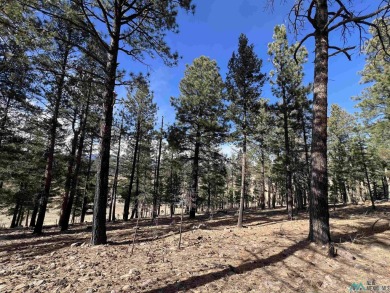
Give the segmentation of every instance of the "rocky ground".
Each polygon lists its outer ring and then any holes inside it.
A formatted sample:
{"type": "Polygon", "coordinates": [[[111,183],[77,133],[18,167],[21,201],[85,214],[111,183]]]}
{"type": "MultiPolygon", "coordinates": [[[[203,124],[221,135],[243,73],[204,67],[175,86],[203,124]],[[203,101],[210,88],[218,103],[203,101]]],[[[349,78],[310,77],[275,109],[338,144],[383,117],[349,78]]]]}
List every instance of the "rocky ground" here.
{"type": "Polygon", "coordinates": [[[76,225],[66,233],[60,233],[57,227],[47,228],[42,236],[36,236],[26,229],[13,230],[5,229],[0,230],[0,292],[203,292],[349,292],[352,283],[361,284],[369,290],[367,282],[388,287],[390,293],[390,203],[381,203],[375,213],[369,207],[360,205],[339,208],[331,212],[331,230],[338,256],[334,258],[327,257],[327,248],[309,243],[306,239],[308,228],[307,214],[301,214],[293,221],[286,221],[285,209],[260,211],[250,210],[245,215],[245,228],[239,229],[235,227],[237,217],[232,212],[215,214],[212,219],[201,215],[196,221],[184,220],[181,248],[178,248],[180,219],[160,218],[158,226],[145,219],[139,221],[139,227],[132,254],[135,220],[108,225],[108,244],[103,246],[89,246],[90,226],[76,225]]]}

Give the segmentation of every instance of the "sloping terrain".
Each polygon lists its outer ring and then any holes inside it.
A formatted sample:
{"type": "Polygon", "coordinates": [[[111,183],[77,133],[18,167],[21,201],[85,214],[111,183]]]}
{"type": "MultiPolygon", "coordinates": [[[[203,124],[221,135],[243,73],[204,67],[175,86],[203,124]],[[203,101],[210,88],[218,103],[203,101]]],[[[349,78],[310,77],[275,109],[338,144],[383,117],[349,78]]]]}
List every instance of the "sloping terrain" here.
{"type": "Polygon", "coordinates": [[[381,203],[375,213],[365,206],[350,206],[331,211],[331,229],[338,255],[334,258],[327,257],[327,249],[310,243],[306,240],[308,228],[307,214],[299,214],[294,221],[286,221],[285,209],[260,211],[250,210],[245,213],[245,228],[239,229],[235,227],[236,217],[233,212],[216,214],[212,219],[201,216],[195,221],[184,220],[181,249],[178,248],[180,218],[160,218],[157,226],[147,219],[140,220],[133,253],[131,253],[136,221],[114,223],[108,226],[109,245],[89,246],[90,227],[76,224],[68,233],[60,233],[56,227],[48,228],[43,236],[33,236],[29,230],[0,230],[0,292],[348,292],[353,283],[365,286],[374,280],[377,285],[390,286],[390,203],[381,203]]]}

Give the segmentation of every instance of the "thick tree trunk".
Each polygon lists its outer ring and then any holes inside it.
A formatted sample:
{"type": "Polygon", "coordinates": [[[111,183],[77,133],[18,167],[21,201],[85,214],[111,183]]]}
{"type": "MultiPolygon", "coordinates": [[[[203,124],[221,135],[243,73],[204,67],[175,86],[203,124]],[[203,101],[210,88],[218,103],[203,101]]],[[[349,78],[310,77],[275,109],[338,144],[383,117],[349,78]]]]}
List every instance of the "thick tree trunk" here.
{"type": "Polygon", "coordinates": [[[240,200],[239,213],[237,227],[242,228],[243,219],[244,203],[244,199],[246,192],[245,188],[246,174],[246,149],[247,139],[245,131],[244,130],[244,135],[242,151],[242,164],[241,181],[240,200]]]}
{"type": "Polygon", "coordinates": [[[106,74],[104,100],[104,117],[101,125],[100,136],[99,162],[97,170],[97,178],[94,202],[94,206],[91,243],[93,245],[105,244],[107,242],[106,229],[106,214],[108,187],[110,152],[111,134],[111,130],[113,118],[114,94],[116,77],[117,61],[119,46],[119,39],[121,27],[121,21],[120,16],[122,7],[118,8],[116,4],[114,24],[112,31],[112,37],[108,52],[108,59],[106,67],[106,74]]]}
{"type": "Polygon", "coordinates": [[[34,229],[34,233],[38,234],[42,233],[43,225],[47,207],[48,200],[50,193],[52,179],[52,175],[54,159],[54,155],[56,139],[56,134],[58,123],[59,108],[62,98],[63,91],[67,65],[68,61],[68,57],[70,52],[69,48],[65,48],[63,61],[61,67],[61,72],[57,86],[57,90],[54,103],[54,107],[51,122],[49,134],[49,143],[47,153],[47,161],[45,175],[45,182],[43,191],[41,195],[39,207],[39,212],[37,220],[34,229]]]}
{"type": "Polygon", "coordinates": [[[133,155],[133,159],[131,172],[130,179],[129,187],[127,195],[125,199],[124,209],[123,216],[123,220],[126,221],[128,220],[129,210],[130,206],[130,202],[133,184],[134,180],[134,176],[136,168],[137,154],[139,146],[139,142],[141,133],[141,117],[137,117],[137,125],[136,138],[134,150],[133,155]]]}
{"type": "Polygon", "coordinates": [[[161,126],[159,143],[158,154],[156,171],[156,175],[155,182],[153,198],[153,217],[154,219],[157,215],[157,203],[159,195],[159,184],[160,170],[161,152],[162,148],[163,128],[163,118],[162,116],[161,126]]]}
{"type": "Polygon", "coordinates": [[[192,189],[190,193],[190,212],[189,217],[191,218],[195,218],[197,208],[198,192],[199,167],[199,163],[200,143],[200,134],[199,129],[196,134],[196,139],[194,151],[193,165],[192,174],[192,189]]]}
{"type": "Polygon", "coordinates": [[[328,20],[328,9],[326,0],[317,0],[315,22],[316,20],[317,28],[315,34],[315,48],[314,75],[313,121],[312,132],[312,148],[311,186],[310,207],[310,216],[311,220],[310,225],[309,239],[314,242],[323,244],[327,244],[331,242],[330,233],[328,203],[328,189],[327,166],[327,96],[328,74],[328,32],[325,28],[328,20]]]}

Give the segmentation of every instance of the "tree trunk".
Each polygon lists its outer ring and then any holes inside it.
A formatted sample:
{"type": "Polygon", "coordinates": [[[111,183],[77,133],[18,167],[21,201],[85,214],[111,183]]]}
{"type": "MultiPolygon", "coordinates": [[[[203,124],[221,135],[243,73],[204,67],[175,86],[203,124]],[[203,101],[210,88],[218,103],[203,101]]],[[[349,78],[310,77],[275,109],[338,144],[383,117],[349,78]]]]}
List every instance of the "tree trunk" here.
{"type": "Polygon", "coordinates": [[[31,216],[29,227],[35,227],[36,219],[36,217],[38,213],[39,203],[41,195],[40,191],[35,197],[34,200],[34,207],[31,216]]]}
{"type": "Polygon", "coordinates": [[[89,111],[90,95],[88,95],[86,103],[81,120],[81,125],[80,127],[81,133],[78,145],[76,160],[76,163],[74,171],[72,175],[70,194],[68,200],[64,214],[63,221],[61,224],[61,231],[67,230],[71,213],[72,212],[73,202],[77,192],[77,188],[80,170],[82,162],[82,157],[84,146],[84,141],[86,132],[86,128],[89,111]]]}
{"type": "Polygon", "coordinates": [[[133,155],[133,159],[131,172],[130,179],[129,187],[127,195],[125,199],[124,209],[123,216],[123,220],[126,221],[128,220],[129,211],[132,189],[136,167],[137,155],[138,150],[141,131],[141,117],[137,117],[137,128],[135,145],[133,155]]]}
{"type": "Polygon", "coordinates": [[[190,193],[190,211],[189,218],[195,218],[197,208],[198,192],[198,187],[199,167],[199,163],[200,141],[200,134],[199,129],[196,134],[196,140],[195,145],[193,162],[192,179],[192,189],[190,193]]]}
{"type": "Polygon", "coordinates": [[[112,37],[108,52],[106,69],[105,71],[107,75],[104,83],[106,87],[104,95],[104,117],[101,125],[100,134],[99,164],[97,170],[97,178],[94,202],[94,206],[91,244],[94,245],[104,244],[107,242],[106,229],[106,214],[108,186],[110,151],[111,135],[111,130],[113,117],[114,95],[116,77],[117,61],[119,46],[119,39],[121,27],[121,21],[120,17],[122,7],[118,7],[115,4],[116,9],[115,14],[114,23],[112,31],[112,37]]]}
{"type": "Polygon", "coordinates": [[[93,144],[94,140],[92,136],[91,140],[89,152],[88,167],[86,176],[84,189],[83,200],[80,218],[80,223],[83,223],[85,219],[85,215],[86,213],[88,200],[87,193],[88,193],[89,181],[91,170],[92,152],[93,148],[93,144]]]}
{"type": "Polygon", "coordinates": [[[362,158],[363,166],[365,174],[366,179],[367,181],[367,185],[369,192],[370,198],[372,205],[373,210],[375,210],[376,209],[374,201],[374,199],[371,188],[370,183],[370,182],[367,165],[366,164],[364,153],[363,146],[362,142],[359,142],[360,149],[362,158]]]}
{"type": "Polygon", "coordinates": [[[170,174],[170,194],[171,192],[170,201],[170,217],[171,219],[174,214],[174,208],[175,194],[173,184],[173,160],[174,156],[172,151],[171,157],[170,174]]]}
{"type": "Polygon", "coordinates": [[[244,203],[244,199],[246,192],[245,188],[246,172],[246,147],[247,141],[246,132],[244,131],[243,147],[242,150],[243,150],[242,155],[242,168],[241,181],[240,200],[239,213],[237,227],[242,228],[243,219],[244,203]]]}
{"type": "Polygon", "coordinates": [[[265,180],[265,161],[264,152],[262,148],[261,150],[261,179],[262,177],[261,186],[260,203],[260,207],[263,211],[265,208],[265,193],[266,189],[265,180]]]}
{"type": "Polygon", "coordinates": [[[303,204],[305,208],[307,205],[307,195],[310,197],[311,186],[310,169],[309,147],[308,146],[306,132],[306,128],[303,111],[302,112],[300,108],[299,111],[299,121],[300,119],[303,135],[304,146],[305,158],[305,162],[307,181],[307,189],[304,190],[303,195],[303,204]]]}
{"type": "Polygon", "coordinates": [[[30,209],[27,209],[27,214],[25,220],[25,227],[28,227],[28,221],[30,213],[30,209]]]}
{"type": "Polygon", "coordinates": [[[17,217],[19,213],[20,206],[18,202],[15,206],[13,213],[13,215],[11,223],[10,228],[15,228],[17,224],[17,217]]]}
{"type": "Polygon", "coordinates": [[[384,176],[382,176],[382,183],[384,198],[387,199],[389,198],[389,188],[386,177],[384,176]]]}
{"type": "Polygon", "coordinates": [[[286,176],[285,180],[286,188],[286,193],[287,197],[286,201],[287,203],[288,219],[291,220],[293,219],[293,202],[292,181],[292,177],[290,151],[290,146],[288,126],[288,120],[287,99],[285,89],[283,89],[283,124],[284,132],[285,154],[285,172],[286,176]]]}
{"type": "Polygon", "coordinates": [[[17,227],[20,227],[21,226],[24,215],[24,207],[22,206],[21,205],[17,220],[17,227]]]}
{"type": "Polygon", "coordinates": [[[73,174],[73,170],[75,161],[75,157],[78,143],[78,138],[80,131],[75,129],[76,119],[77,121],[77,114],[78,110],[77,107],[74,111],[74,113],[72,123],[73,136],[71,146],[71,150],[69,156],[68,167],[66,177],[63,197],[62,201],[61,212],[59,221],[59,225],[62,231],[64,225],[63,223],[65,219],[66,208],[69,200],[69,196],[71,185],[73,174]]]}
{"type": "Polygon", "coordinates": [[[157,202],[159,195],[159,185],[160,169],[161,151],[162,147],[163,129],[163,116],[162,118],[159,143],[158,154],[156,171],[156,175],[155,182],[153,198],[153,212],[152,210],[153,216],[152,214],[153,220],[157,215],[157,202]]]}
{"type": "Polygon", "coordinates": [[[115,212],[116,198],[118,181],[119,167],[120,160],[121,142],[122,135],[123,129],[123,115],[122,118],[119,136],[118,141],[118,148],[117,152],[116,165],[114,177],[110,207],[110,211],[109,220],[115,222],[115,212]]]}
{"type": "Polygon", "coordinates": [[[37,220],[34,229],[34,233],[38,234],[42,233],[43,225],[47,207],[48,200],[50,193],[52,179],[52,175],[54,159],[54,155],[56,139],[56,134],[58,123],[59,108],[61,103],[64,85],[69,53],[70,53],[70,49],[66,47],[63,60],[61,67],[61,72],[57,86],[57,90],[54,103],[53,115],[52,116],[49,134],[49,143],[47,153],[47,161],[45,173],[45,182],[43,191],[41,195],[39,207],[39,212],[37,220]]]}
{"type": "MultiPolygon", "coordinates": [[[[136,218],[138,218],[139,197],[139,176],[140,178],[139,170],[139,166],[140,156],[141,150],[138,151],[136,166],[136,185],[135,198],[134,205],[131,216],[131,219],[136,218]]],[[[142,210],[142,207],[141,208],[142,210]]]]}
{"type": "Polygon", "coordinates": [[[328,13],[327,0],[316,0],[316,10],[315,21],[317,25],[315,33],[315,50],[314,73],[314,84],[312,142],[311,192],[310,201],[310,216],[311,220],[310,225],[309,240],[321,244],[327,244],[331,242],[330,233],[328,203],[328,189],[327,166],[327,96],[328,74],[328,32],[325,28],[328,20],[328,13]]]}

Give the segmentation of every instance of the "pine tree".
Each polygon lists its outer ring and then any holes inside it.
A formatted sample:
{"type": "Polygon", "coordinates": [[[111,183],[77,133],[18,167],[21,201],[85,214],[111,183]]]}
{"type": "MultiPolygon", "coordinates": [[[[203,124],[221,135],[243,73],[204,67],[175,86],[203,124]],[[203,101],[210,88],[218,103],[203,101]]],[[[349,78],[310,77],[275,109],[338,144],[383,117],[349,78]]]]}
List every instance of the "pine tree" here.
{"type": "Polygon", "coordinates": [[[242,227],[244,203],[246,175],[246,166],[247,162],[246,157],[248,140],[253,136],[255,128],[255,121],[260,105],[259,101],[262,87],[266,79],[265,74],[261,73],[262,60],[258,58],[254,52],[254,44],[250,45],[246,36],[242,33],[239,38],[238,52],[233,54],[228,65],[228,73],[226,79],[226,83],[228,99],[230,103],[229,110],[229,117],[235,126],[235,130],[232,135],[234,140],[239,143],[242,148],[241,181],[241,193],[238,223],[238,227],[242,227]]]}
{"type": "Polygon", "coordinates": [[[297,44],[290,46],[288,43],[286,29],[283,25],[274,27],[274,42],[269,44],[268,49],[268,53],[275,69],[271,71],[271,75],[275,80],[271,79],[272,91],[275,96],[281,99],[281,103],[276,106],[277,111],[282,114],[284,137],[284,157],[286,180],[287,206],[289,219],[293,219],[293,165],[292,134],[293,130],[292,127],[293,111],[297,111],[296,106],[300,106],[297,102],[299,97],[307,92],[306,88],[302,85],[303,75],[303,64],[306,60],[307,54],[306,48],[302,47],[296,52],[297,44]],[[295,60],[294,59],[295,52],[295,60]]]}
{"type": "Polygon", "coordinates": [[[224,85],[216,62],[204,56],[195,59],[191,65],[187,65],[184,78],[180,81],[180,96],[177,98],[172,98],[171,102],[176,111],[177,127],[181,133],[177,141],[182,151],[186,150],[191,151],[190,161],[192,161],[192,180],[191,184],[192,192],[192,196],[190,204],[190,218],[194,218],[197,210],[199,181],[201,162],[204,156],[201,154],[208,151],[207,147],[221,143],[226,130],[224,118],[225,108],[223,102],[223,89],[224,85]]]}

